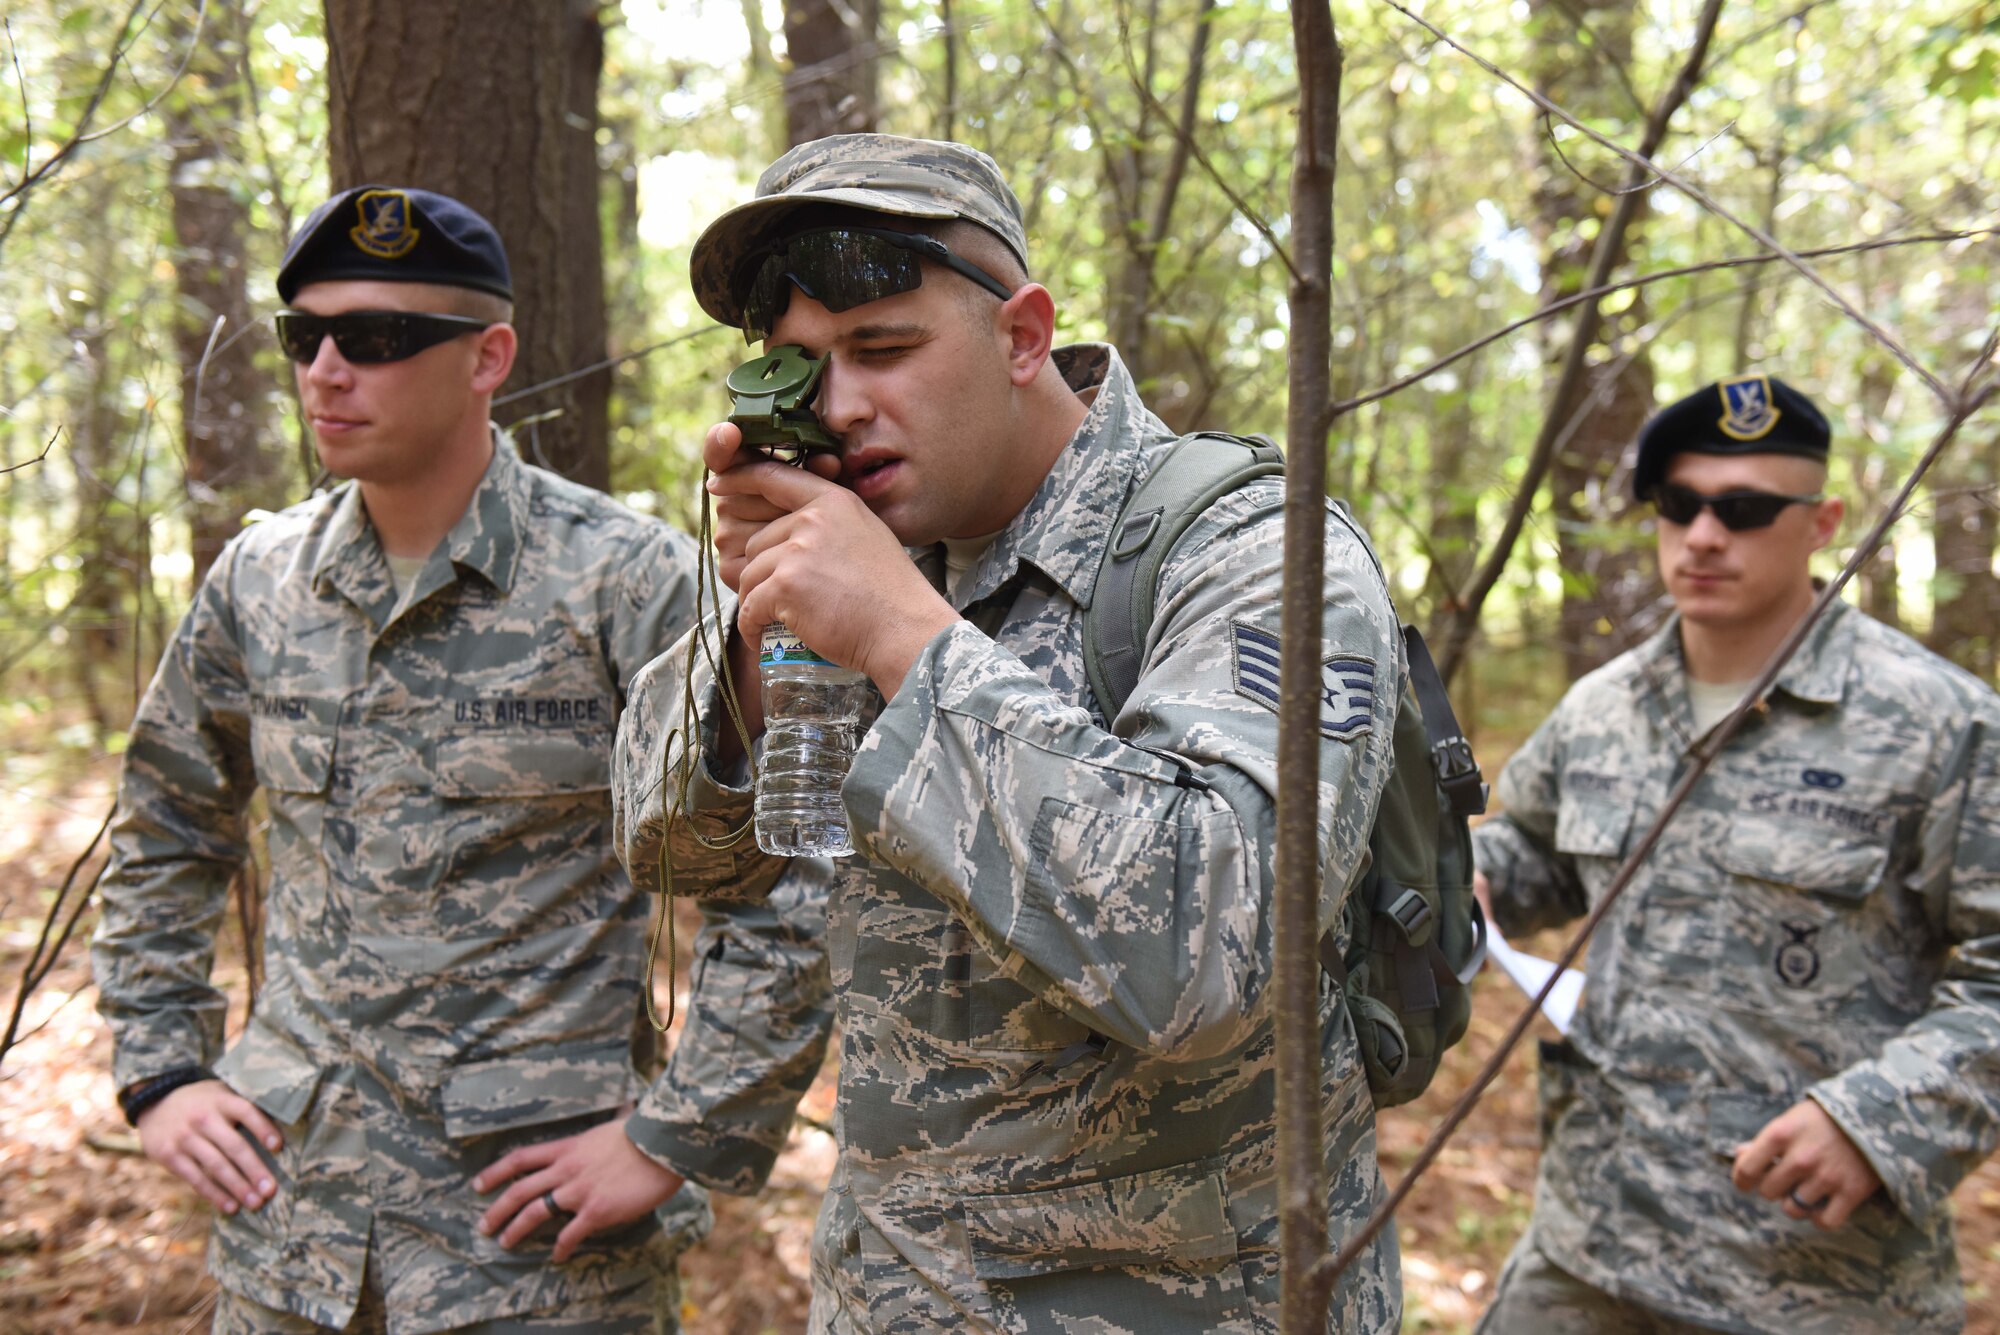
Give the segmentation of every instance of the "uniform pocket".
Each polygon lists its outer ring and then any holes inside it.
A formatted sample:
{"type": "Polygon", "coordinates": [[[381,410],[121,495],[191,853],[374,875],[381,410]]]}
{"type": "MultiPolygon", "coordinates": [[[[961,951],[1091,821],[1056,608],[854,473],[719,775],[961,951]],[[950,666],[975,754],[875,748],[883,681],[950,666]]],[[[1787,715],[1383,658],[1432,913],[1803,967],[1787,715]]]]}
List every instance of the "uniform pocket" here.
{"type": "Polygon", "coordinates": [[[608,791],[612,737],[609,733],[540,735],[495,731],[446,736],[437,742],[434,765],[434,790],[444,798],[462,799],[538,797],[608,791]]]}
{"type": "Polygon", "coordinates": [[[1050,1190],[968,1198],[962,1207],[973,1272],[991,1291],[1001,1325],[1012,1332],[1060,1331],[1103,1322],[1115,1329],[1206,1331],[1248,1329],[1249,1311],[1221,1174],[1215,1162],[1206,1161],[1050,1190]]]}
{"type": "MultiPolygon", "coordinates": [[[[1795,828],[1738,820],[1728,839],[1710,851],[1713,862],[1729,874],[1729,910],[1715,955],[1732,981],[1720,1004],[1738,1012],[1824,1021],[1838,1018],[1850,999],[1872,996],[1873,959],[1894,930],[1877,896],[1888,874],[1892,850],[1882,843],[1803,836],[1795,828]]],[[[1885,1008],[1873,1001],[1857,1019],[1879,1024],[1886,1021],[1885,1008]]]]}

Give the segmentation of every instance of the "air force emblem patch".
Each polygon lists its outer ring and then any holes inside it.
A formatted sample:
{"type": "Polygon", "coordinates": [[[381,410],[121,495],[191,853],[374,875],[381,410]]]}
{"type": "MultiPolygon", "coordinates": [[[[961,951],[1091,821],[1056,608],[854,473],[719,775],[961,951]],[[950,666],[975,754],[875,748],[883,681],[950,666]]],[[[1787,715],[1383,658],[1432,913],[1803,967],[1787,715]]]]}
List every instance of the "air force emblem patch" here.
{"type": "Polygon", "coordinates": [[[1782,413],[1774,405],[1768,376],[1762,374],[1750,374],[1720,381],[1717,388],[1723,400],[1724,412],[1716,424],[1727,436],[1740,441],[1754,441],[1764,438],[1774,429],[1782,413]]]}
{"type": "Polygon", "coordinates": [[[348,232],[355,246],[366,254],[379,259],[397,259],[407,254],[416,245],[421,233],[413,224],[407,194],[397,190],[368,190],[359,195],[355,202],[360,223],[348,232]]]}
{"type": "MultiPolygon", "coordinates": [[[[1343,654],[1326,658],[1321,665],[1319,732],[1325,737],[1346,742],[1372,732],[1376,666],[1370,658],[1343,654]]],[[[1277,637],[1262,629],[1242,624],[1233,624],[1234,688],[1241,694],[1276,711],[1279,701],[1279,643],[1277,637]]]]}

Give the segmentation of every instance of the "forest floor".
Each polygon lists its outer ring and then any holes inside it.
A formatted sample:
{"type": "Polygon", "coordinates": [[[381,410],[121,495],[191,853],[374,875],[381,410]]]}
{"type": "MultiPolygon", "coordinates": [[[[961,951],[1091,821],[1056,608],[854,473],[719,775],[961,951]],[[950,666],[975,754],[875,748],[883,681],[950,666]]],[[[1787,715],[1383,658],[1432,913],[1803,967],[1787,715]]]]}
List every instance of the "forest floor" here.
{"type": "MultiPolygon", "coordinates": [[[[95,1013],[85,948],[89,916],[31,1002],[22,1029],[28,1036],[0,1069],[0,1335],[134,1331],[154,1335],[206,1330],[214,1291],[202,1265],[210,1209],[186,1187],[142,1159],[112,1100],[109,1035],[95,1013]]],[[[1408,1332],[1465,1332],[1489,1298],[1498,1269],[1529,1216],[1537,1154],[1532,1044],[1524,1044],[1400,1213],[1408,1332]]],[[[717,1197],[715,1233],[684,1259],[684,1322],[691,1335],[757,1335],[802,1329],[809,1286],[807,1259],[813,1219],[834,1156],[829,1136],[801,1125],[765,1193],[753,1199],[717,1197]]],[[[0,1003],[10,1006],[51,892],[98,826],[110,797],[115,768],[109,760],[79,769],[9,748],[0,752],[0,1003]]],[[[1393,1181],[1502,1036],[1523,999],[1491,973],[1481,980],[1473,1028],[1424,1100],[1382,1118],[1384,1172],[1393,1181]]],[[[2000,1335],[2000,1159],[1968,1178],[1955,1196],[1970,1312],[1968,1332],[2000,1335]]],[[[217,977],[241,995],[243,978],[240,946],[227,936],[217,977]]],[[[832,1111],[830,1070],[810,1094],[804,1112],[823,1123],[832,1111]]],[[[1553,954],[1560,941],[1530,940],[1524,946],[1553,954]]]]}

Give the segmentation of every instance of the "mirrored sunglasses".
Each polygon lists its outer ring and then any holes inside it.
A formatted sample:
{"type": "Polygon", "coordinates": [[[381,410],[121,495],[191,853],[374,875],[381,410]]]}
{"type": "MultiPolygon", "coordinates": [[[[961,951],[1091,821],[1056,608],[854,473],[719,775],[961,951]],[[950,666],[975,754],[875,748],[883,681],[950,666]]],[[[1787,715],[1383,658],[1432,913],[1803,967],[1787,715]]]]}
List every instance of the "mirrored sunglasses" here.
{"type": "Polygon", "coordinates": [[[436,345],[491,327],[495,322],[464,316],[400,311],[358,311],[325,316],[301,311],[282,311],[274,319],[278,341],[285,355],[295,363],[308,364],[315,360],[324,337],[331,336],[342,358],[359,366],[401,361],[436,345]]]}
{"type": "Polygon", "coordinates": [[[740,273],[754,266],[742,299],[745,335],[751,341],[765,340],[788,304],[794,287],[835,313],[918,288],[922,282],[922,260],[928,259],[963,276],[1005,301],[1014,293],[981,268],[958,256],[930,235],[884,229],[853,227],[820,229],[797,234],[749,257],[740,273]]]}
{"type": "Polygon", "coordinates": [[[1814,503],[1822,499],[1821,495],[1788,495],[1752,489],[1737,489],[1711,495],[1701,493],[1682,484],[1662,483],[1653,490],[1652,501],[1660,517],[1671,523],[1684,526],[1693,523],[1704,508],[1711,510],[1719,522],[1731,532],[1769,527],[1788,506],[1814,503]]]}

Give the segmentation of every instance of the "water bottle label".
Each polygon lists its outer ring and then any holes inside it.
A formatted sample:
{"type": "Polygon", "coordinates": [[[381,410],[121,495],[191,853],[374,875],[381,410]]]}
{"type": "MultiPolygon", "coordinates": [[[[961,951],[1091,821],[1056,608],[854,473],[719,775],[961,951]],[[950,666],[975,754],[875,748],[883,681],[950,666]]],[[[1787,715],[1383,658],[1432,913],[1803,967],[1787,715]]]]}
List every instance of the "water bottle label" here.
{"type": "Polygon", "coordinates": [[[761,642],[760,665],[766,667],[778,664],[793,663],[833,666],[829,661],[817,655],[781,623],[774,623],[765,627],[761,642]]]}

